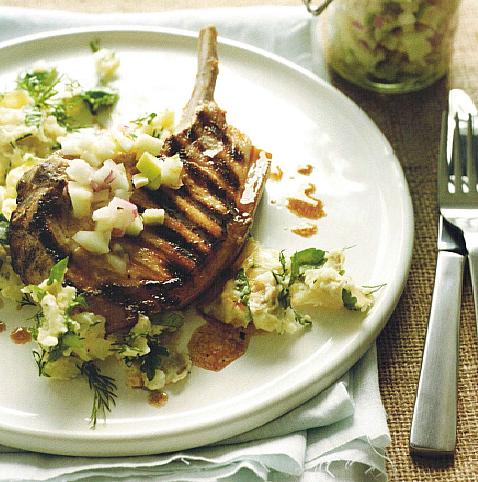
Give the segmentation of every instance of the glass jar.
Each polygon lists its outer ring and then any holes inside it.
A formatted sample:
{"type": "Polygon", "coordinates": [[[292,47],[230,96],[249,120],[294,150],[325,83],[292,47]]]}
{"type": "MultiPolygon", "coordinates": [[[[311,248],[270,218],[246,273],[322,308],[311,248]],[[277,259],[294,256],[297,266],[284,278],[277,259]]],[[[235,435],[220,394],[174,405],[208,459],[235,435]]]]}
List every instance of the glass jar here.
{"type": "MultiPolygon", "coordinates": [[[[419,90],[433,83],[447,72],[450,61],[452,41],[456,26],[459,0],[328,0],[325,15],[325,22],[321,23],[325,36],[325,49],[328,65],[342,77],[365,88],[384,93],[401,93],[419,90]]],[[[304,1],[312,13],[320,11],[311,9],[309,0],[304,1]]]]}

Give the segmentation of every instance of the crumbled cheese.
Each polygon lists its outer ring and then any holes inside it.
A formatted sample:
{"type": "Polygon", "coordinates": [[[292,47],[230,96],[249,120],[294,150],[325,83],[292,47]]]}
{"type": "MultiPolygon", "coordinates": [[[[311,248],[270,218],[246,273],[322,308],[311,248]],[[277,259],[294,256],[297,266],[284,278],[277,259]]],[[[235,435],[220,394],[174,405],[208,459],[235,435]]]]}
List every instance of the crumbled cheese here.
{"type": "Polygon", "coordinates": [[[238,285],[234,279],[228,280],[219,296],[209,304],[203,306],[203,312],[221,321],[239,327],[247,327],[251,322],[258,329],[270,332],[287,333],[294,333],[304,324],[311,322],[308,313],[311,308],[337,310],[344,309],[343,292],[347,291],[355,306],[346,307],[359,311],[366,311],[373,305],[373,297],[370,290],[360,287],[344,274],[344,251],[332,251],[325,254],[324,262],[319,266],[305,266],[298,277],[288,286],[291,265],[287,261],[285,265],[287,272],[284,281],[288,291],[287,300],[279,298],[285,295],[280,281],[283,270],[278,251],[265,249],[251,241],[246,249],[246,256],[241,266],[250,291],[246,295],[247,299],[244,301],[243,287],[238,285]]]}
{"type": "Polygon", "coordinates": [[[94,53],[94,55],[96,70],[98,76],[102,82],[109,82],[115,77],[120,64],[120,60],[115,51],[105,48],[103,48],[94,53]]]}

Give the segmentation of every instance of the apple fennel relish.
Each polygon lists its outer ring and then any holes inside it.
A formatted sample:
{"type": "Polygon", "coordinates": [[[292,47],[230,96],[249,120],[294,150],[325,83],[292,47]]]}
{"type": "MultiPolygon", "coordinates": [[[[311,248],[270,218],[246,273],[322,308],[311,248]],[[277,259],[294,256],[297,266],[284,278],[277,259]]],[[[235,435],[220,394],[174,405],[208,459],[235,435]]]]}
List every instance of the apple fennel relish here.
{"type": "MultiPolygon", "coordinates": [[[[132,192],[137,189],[158,190],[162,185],[172,189],[180,189],[183,166],[179,155],[157,159],[164,141],[174,130],[175,122],[173,112],[152,113],[120,126],[109,126],[108,118],[120,95],[109,84],[115,77],[120,58],[94,41],[92,47],[98,84],[87,90],[49,64],[40,63],[18,77],[15,88],[0,95],[0,194],[1,208],[0,231],[0,289],[3,297],[36,309],[31,326],[25,327],[36,346],[32,353],[40,376],[59,379],[85,378],[93,395],[91,426],[113,408],[116,398],[116,381],[102,371],[101,361],[114,356],[127,372],[127,382],[130,387],[155,391],[186,378],[192,367],[190,356],[179,344],[184,318],[180,311],[149,315],[139,314],[135,325],[126,333],[106,334],[104,317],[91,311],[82,293],[63,281],[69,265],[66,257],[52,267],[48,277],[39,284],[24,285],[13,270],[9,249],[9,220],[16,206],[16,185],[27,171],[58,151],[69,157],[67,170],[69,195],[73,217],[91,219],[91,229],[77,232],[72,239],[84,250],[104,257],[104,261],[119,273],[127,273],[129,258],[114,240],[123,236],[138,237],[145,225],[164,223],[164,209],[147,209],[140,215],[136,205],[130,202],[132,192]],[[114,160],[119,153],[127,153],[134,157],[138,173],[129,179],[122,163],[114,160]]],[[[214,299],[197,307],[205,316],[240,330],[248,328],[284,334],[305,330],[312,322],[311,310],[353,310],[365,312],[373,305],[373,294],[378,287],[360,287],[344,274],[344,251],[327,251],[311,248],[290,254],[262,247],[251,239],[246,245],[228,280],[214,299]]]]}

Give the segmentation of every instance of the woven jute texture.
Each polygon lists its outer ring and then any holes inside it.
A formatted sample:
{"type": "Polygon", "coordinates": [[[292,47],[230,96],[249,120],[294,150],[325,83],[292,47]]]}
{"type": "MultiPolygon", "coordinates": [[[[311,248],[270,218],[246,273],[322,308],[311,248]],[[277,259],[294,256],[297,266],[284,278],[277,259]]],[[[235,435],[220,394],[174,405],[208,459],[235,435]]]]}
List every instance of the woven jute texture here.
{"type": "MultiPolygon", "coordinates": [[[[355,87],[338,78],[334,79],[334,84],[366,111],[390,141],[403,168],[409,184],[415,215],[415,241],[411,271],[406,287],[394,313],[378,340],[380,385],[383,402],[388,413],[392,444],[388,452],[390,481],[397,482],[439,481],[448,482],[478,482],[478,352],[475,317],[468,271],[466,275],[462,306],[460,345],[458,416],[458,442],[455,458],[450,460],[420,460],[410,458],[408,447],[409,431],[433,286],[436,255],[436,161],[438,150],[441,112],[446,108],[448,88],[464,88],[478,103],[478,0],[463,0],[459,14],[459,25],[449,76],[422,92],[397,96],[387,96],[370,93],[355,87]]],[[[88,12],[137,11],[156,11],[183,8],[195,8],[268,4],[279,5],[299,5],[300,0],[142,0],[111,0],[104,2],[93,0],[0,0],[0,5],[84,11],[88,12]]]]}

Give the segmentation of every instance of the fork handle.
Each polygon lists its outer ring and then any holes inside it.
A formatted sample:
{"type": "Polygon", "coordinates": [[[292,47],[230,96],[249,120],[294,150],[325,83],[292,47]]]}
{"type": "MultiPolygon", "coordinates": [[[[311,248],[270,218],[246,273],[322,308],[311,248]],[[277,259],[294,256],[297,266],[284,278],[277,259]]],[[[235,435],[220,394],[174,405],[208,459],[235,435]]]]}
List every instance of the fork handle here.
{"type": "Polygon", "coordinates": [[[465,257],[452,252],[442,251],[437,254],[436,274],[429,320],[425,342],[420,376],[412,419],[410,438],[410,449],[413,453],[422,454],[450,455],[454,452],[456,443],[457,379],[459,323],[464,263],[465,257]]]}

